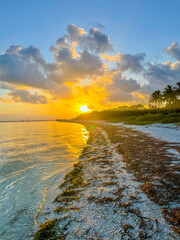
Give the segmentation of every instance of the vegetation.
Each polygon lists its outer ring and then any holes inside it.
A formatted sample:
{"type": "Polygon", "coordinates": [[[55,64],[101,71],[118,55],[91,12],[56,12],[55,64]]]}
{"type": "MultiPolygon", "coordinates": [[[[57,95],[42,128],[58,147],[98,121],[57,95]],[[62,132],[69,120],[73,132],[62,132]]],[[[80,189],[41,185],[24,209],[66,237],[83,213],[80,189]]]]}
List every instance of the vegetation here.
{"type": "Polygon", "coordinates": [[[180,122],[180,113],[176,113],[164,114],[160,113],[154,114],[149,114],[149,113],[143,116],[140,116],[136,117],[133,119],[127,119],[126,118],[125,123],[130,125],[132,124],[139,125],[143,125],[157,123],[176,123],[180,122]]]}
{"type": "Polygon", "coordinates": [[[180,82],[177,82],[177,87],[172,87],[172,85],[167,85],[162,93],[161,92],[160,90],[153,92],[150,98],[150,103],[155,103],[159,107],[164,103],[166,108],[167,108],[171,109],[176,110],[176,108],[179,108],[180,104],[180,82]]]}
{"type": "Polygon", "coordinates": [[[177,82],[176,87],[169,85],[165,87],[162,93],[159,89],[151,94],[149,101],[149,106],[145,106],[141,104],[129,106],[121,106],[115,109],[106,110],[98,112],[99,111],[94,111],[90,113],[82,114],[77,117],[76,120],[104,120],[110,122],[123,122],[127,124],[132,124],[143,125],[157,123],[180,123],[180,82],[177,82]]]}

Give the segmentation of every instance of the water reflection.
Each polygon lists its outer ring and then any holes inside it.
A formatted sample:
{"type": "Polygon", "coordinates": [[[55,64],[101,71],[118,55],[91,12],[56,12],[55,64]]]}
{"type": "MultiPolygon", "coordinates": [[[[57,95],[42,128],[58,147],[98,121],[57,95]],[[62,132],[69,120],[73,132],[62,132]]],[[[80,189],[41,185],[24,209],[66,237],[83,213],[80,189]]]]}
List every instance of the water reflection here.
{"type": "Polygon", "coordinates": [[[45,200],[43,194],[50,189],[57,179],[59,179],[65,170],[71,167],[78,158],[88,138],[88,132],[82,125],[71,123],[49,122],[25,122],[21,123],[1,123],[0,126],[0,188],[0,239],[27,239],[28,234],[32,231],[36,211],[45,200]]]}

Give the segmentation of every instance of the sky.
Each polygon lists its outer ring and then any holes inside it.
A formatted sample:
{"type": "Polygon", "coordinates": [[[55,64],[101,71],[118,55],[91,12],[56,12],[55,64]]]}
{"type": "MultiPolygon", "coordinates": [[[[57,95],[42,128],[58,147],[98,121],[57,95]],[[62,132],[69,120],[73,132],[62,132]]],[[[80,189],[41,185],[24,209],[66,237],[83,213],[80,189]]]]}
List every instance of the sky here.
{"type": "Polygon", "coordinates": [[[0,120],[43,119],[70,118],[80,115],[80,108],[85,105],[92,110],[99,110],[113,108],[122,105],[129,105],[141,103],[147,105],[150,94],[157,89],[162,90],[167,84],[174,85],[180,80],[180,33],[179,29],[180,23],[180,0],[129,0],[125,1],[117,0],[66,0],[26,1],[0,0],[0,33],[0,120]]]}

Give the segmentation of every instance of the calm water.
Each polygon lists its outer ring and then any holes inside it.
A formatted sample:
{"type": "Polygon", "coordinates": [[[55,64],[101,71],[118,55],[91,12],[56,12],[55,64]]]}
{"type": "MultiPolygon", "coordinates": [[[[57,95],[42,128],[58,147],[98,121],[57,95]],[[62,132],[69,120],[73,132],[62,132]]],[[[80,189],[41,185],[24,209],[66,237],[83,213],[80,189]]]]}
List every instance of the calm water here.
{"type": "Polygon", "coordinates": [[[88,137],[88,133],[82,125],[73,123],[49,122],[21,122],[17,123],[0,123],[0,240],[18,240],[27,239],[31,235],[36,224],[36,218],[37,210],[46,199],[46,193],[51,190],[52,192],[53,185],[61,182],[64,176],[65,172],[71,168],[73,164],[78,158],[82,150],[86,143],[88,137]]]}

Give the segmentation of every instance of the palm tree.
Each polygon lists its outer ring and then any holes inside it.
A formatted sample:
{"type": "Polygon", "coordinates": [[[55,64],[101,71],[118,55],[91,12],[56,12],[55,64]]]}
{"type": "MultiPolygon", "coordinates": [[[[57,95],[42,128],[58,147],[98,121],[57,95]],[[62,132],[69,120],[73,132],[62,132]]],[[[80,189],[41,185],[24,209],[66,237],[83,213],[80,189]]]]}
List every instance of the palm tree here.
{"type": "Polygon", "coordinates": [[[174,89],[176,96],[175,108],[178,109],[180,109],[180,82],[178,82],[176,83],[177,87],[174,87],[174,89]]]}
{"type": "Polygon", "coordinates": [[[159,108],[161,101],[162,103],[162,95],[160,90],[156,90],[158,91],[154,91],[150,97],[149,103],[150,102],[151,103],[155,103],[157,108],[158,106],[159,108]]]}
{"type": "Polygon", "coordinates": [[[178,98],[180,95],[180,82],[178,82],[176,83],[177,87],[174,87],[175,92],[176,90],[177,96],[178,98]]]}
{"type": "Polygon", "coordinates": [[[173,89],[172,85],[167,85],[164,90],[163,93],[164,100],[167,102],[167,106],[173,107],[173,106],[175,103],[177,99],[176,95],[176,91],[173,89]]]}

